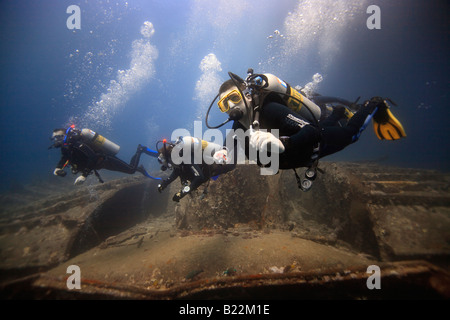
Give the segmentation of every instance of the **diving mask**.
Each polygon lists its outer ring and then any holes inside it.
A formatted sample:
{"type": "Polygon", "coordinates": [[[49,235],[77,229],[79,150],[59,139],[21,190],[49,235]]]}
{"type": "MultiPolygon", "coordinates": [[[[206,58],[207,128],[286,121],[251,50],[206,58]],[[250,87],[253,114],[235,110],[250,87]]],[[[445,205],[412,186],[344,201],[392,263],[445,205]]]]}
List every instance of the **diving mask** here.
{"type": "Polygon", "coordinates": [[[65,135],[64,134],[60,135],[55,135],[50,139],[53,140],[57,142],[63,142],[64,140],[65,135]]]}
{"type": "Polygon", "coordinates": [[[218,105],[221,112],[226,112],[230,110],[230,104],[229,102],[233,103],[234,106],[242,101],[242,97],[238,90],[234,89],[219,100],[218,105]]]}
{"type": "Polygon", "coordinates": [[[57,148],[62,146],[64,142],[65,136],[65,131],[62,129],[58,129],[60,130],[54,130],[54,131],[50,140],[54,141],[53,145],[50,146],[49,149],[52,148],[57,148]]]}
{"type": "Polygon", "coordinates": [[[51,139],[54,140],[58,140],[62,138],[63,140],[65,135],[65,130],[61,129],[56,129],[55,131],[54,129],[51,139]]]}

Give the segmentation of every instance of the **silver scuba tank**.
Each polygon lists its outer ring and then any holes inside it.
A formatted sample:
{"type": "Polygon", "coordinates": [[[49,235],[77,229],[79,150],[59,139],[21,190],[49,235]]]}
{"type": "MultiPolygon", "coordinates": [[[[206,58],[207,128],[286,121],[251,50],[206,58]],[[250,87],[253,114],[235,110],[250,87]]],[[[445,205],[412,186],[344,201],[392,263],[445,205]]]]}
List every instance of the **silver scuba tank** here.
{"type": "Polygon", "coordinates": [[[178,146],[178,148],[182,148],[192,153],[196,152],[203,155],[203,159],[208,163],[212,163],[215,152],[223,149],[223,146],[215,143],[200,139],[190,136],[183,137],[181,142],[178,146]]]}
{"type": "Polygon", "coordinates": [[[82,140],[96,151],[99,151],[111,156],[116,155],[119,151],[121,147],[99,134],[89,129],[81,129],[81,136],[82,140]]]}
{"type": "Polygon", "coordinates": [[[281,97],[286,103],[289,108],[295,112],[299,114],[305,119],[314,123],[320,119],[321,115],[321,111],[320,107],[310,100],[301,94],[296,90],[288,84],[274,75],[273,74],[265,73],[264,75],[266,76],[268,81],[268,85],[265,89],[269,90],[274,92],[281,93],[281,97]]]}

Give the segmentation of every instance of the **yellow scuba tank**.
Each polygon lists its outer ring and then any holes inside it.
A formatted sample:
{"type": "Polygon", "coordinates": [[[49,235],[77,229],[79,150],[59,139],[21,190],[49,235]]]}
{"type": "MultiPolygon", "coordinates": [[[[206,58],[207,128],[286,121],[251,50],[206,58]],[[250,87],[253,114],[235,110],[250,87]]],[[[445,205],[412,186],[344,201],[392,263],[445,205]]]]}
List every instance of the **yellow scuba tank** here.
{"type": "Polygon", "coordinates": [[[96,151],[102,152],[106,154],[111,156],[116,155],[119,151],[121,147],[99,134],[89,129],[81,129],[81,136],[82,140],[96,151]]]}
{"type": "Polygon", "coordinates": [[[285,101],[286,105],[292,110],[299,114],[305,119],[314,123],[320,119],[321,115],[321,111],[320,107],[293,88],[288,84],[274,75],[272,74],[266,73],[262,75],[267,76],[267,85],[264,89],[275,92],[280,93],[281,98],[285,101]]]}

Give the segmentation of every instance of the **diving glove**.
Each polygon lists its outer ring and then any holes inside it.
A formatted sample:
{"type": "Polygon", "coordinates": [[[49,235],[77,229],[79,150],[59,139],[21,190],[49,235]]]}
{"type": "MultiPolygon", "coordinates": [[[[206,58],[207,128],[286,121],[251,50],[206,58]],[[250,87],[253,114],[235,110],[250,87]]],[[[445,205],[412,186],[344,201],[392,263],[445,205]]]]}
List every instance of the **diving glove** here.
{"type": "Polygon", "coordinates": [[[283,153],[285,150],[283,143],[271,133],[263,131],[255,131],[252,129],[250,129],[250,144],[254,149],[255,147],[258,151],[265,152],[283,153]]]}
{"type": "Polygon", "coordinates": [[[74,183],[75,185],[79,185],[83,184],[86,180],[86,177],[85,177],[81,175],[82,176],[80,176],[76,179],[74,183]]]}
{"type": "Polygon", "coordinates": [[[53,173],[54,175],[62,177],[66,176],[67,173],[62,169],[58,168],[56,168],[53,173]]]}
{"type": "Polygon", "coordinates": [[[226,149],[223,149],[218,151],[213,155],[214,161],[218,164],[228,164],[230,159],[228,157],[228,153],[226,149]]]}

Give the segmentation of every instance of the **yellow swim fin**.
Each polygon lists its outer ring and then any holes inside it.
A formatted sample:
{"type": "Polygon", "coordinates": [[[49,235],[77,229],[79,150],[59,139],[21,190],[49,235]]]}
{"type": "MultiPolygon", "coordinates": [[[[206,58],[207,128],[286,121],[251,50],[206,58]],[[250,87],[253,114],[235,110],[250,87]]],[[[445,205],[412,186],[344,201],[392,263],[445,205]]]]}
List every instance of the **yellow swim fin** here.
{"type": "Polygon", "coordinates": [[[384,105],[379,105],[378,109],[379,108],[373,117],[373,125],[375,133],[380,140],[397,140],[407,136],[406,135],[405,130],[400,122],[390,111],[386,101],[384,101],[384,105]]]}

